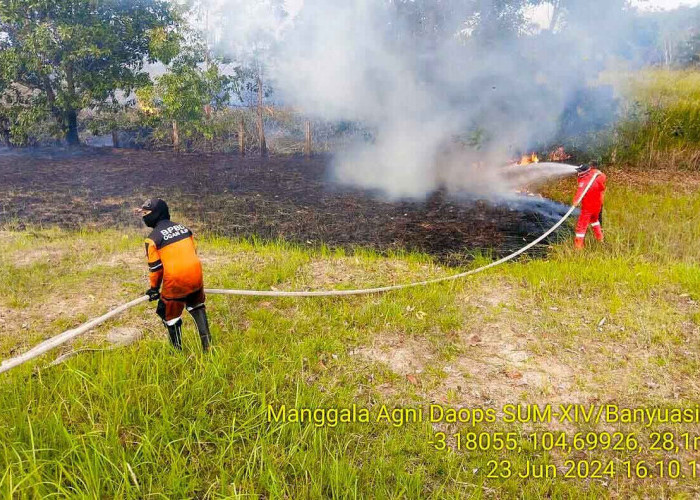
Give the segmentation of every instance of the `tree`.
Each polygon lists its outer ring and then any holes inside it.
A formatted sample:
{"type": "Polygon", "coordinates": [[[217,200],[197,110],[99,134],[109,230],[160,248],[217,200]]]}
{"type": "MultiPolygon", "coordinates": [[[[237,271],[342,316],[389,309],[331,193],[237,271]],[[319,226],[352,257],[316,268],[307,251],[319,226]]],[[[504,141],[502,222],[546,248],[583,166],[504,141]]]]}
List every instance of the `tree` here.
{"type": "Polygon", "coordinates": [[[55,122],[47,119],[46,113],[40,108],[27,105],[31,98],[31,90],[16,83],[0,95],[0,143],[7,146],[18,145],[29,145],[33,136],[55,137],[56,131],[55,122]]]}
{"type": "Polygon", "coordinates": [[[396,36],[400,37],[407,33],[416,40],[426,40],[430,43],[452,36],[462,29],[462,25],[468,17],[472,15],[477,5],[474,0],[388,0],[388,4],[393,7],[393,16],[399,22],[393,23],[396,36]]]}
{"type": "MultiPolygon", "coordinates": [[[[239,71],[246,77],[252,75],[254,84],[246,87],[255,89],[257,97],[258,131],[261,156],[267,156],[267,150],[264,126],[264,99],[270,92],[265,80],[265,60],[270,57],[278,40],[279,31],[283,27],[287,14],[284,0],[230,0],[212,11],[218,19],[220,26],[237,25],[235,30],[228,29],[224,32],[217,44],[219,50],[231,56],[240,66],[239,71]]],[[[212,4],[218,3],[210,0],[205,0],[212,4]]]]}
{"type": "Polygon", "coordinates": [[[173,147],[178,148],[181,136],[190,136],[196,132],[208,136],[206,119],[210,111],[221,109],[229,102],[232,91],[238,91],[238,77],[222,74],[217,61],[211,59],[200,37],[195,33],[191,33],[177,56],[172,59],[165,74],[156,78],[154,84],[145,86],[136,91],[142,108],[147,110],[158,120],[163,120],[172,126],[173,147]]]}
{"type": "MultiPolygon", "coordinates": [[[[419,45],[435,46],[439,42],[458,36],[472,44],[485,45],[493,45],[532,31],[532,23],[527,20],[527,7],[545,2],[545,0],[386,0],[393,9],[397,23],[392,22],[397,37],[403,37],[405,32],[419,45]]],[[[564,0],[554,0],[548,3],[557,3],[564,0]]]]}
{"type": "Polygon", "coordinates": [[[142,71],[146,60],[171,56],[180,17],[171,4],[164,0],[3,0],[0,4],[0,95],[15,84],[30,89],[25,105],[42,110],[56,119],[69,145],[78,145],[78,113],[83,109],[118,102],[118,90],[126,95],[149,82],[148,74],[142,71]]]}
{"type": "Polygon", "coordinates": [[[592,29],[600,28],[601,21],[606,22],[610,22],[610,18],[618,24],[620,16],[630,8],[629,0],[526,0],[523,3],[534,5],[549,4],[551,8],[551,16],[548,30],[553,31],[563,23],[574,24],[592,29]]]}
{"type": "Polygon", "coordinates": [[[656,44],[657,60],[652,62],[661,63],[668,68],[676,66],[687,66],[697,63],[700,50],[700,7],[682,7],[673,11],[656,12],[648,15],[650,21],[656,24],[657,37],[656,44]]]}

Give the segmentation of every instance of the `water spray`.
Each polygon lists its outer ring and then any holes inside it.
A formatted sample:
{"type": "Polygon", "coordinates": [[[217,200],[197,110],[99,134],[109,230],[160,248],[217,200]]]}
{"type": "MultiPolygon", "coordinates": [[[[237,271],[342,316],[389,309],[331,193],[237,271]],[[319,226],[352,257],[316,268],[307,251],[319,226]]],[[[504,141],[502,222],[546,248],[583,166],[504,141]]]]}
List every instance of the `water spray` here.
{"type": "Polygon", "coordinates": [[[543,183],[545,181],[553,178],[566,176],[575,173],[576,166],[568,164],[549,162],[541,162],[539,163],[532,163],[526,166],[509,166],[504,168],[500,171],[502,175],[511,186],[520,186],[543,183]]]}

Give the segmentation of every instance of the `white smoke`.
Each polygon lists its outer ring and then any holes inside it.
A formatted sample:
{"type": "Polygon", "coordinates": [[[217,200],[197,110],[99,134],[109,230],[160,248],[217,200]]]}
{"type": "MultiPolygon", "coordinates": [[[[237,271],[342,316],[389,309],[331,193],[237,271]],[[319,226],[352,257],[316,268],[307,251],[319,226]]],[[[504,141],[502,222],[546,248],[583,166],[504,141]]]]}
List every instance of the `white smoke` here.
{"type": "MultiPolygon", "coordinates": [[[[491,194],[512,189],[512,184],[499,168],[523,148],[552,137],[557,129],[559,117],[573,93],[606,66],[606,36],[622,37],[626,32],[618,18],[607,18],[600,12],[580,25],[568,24],[568,35],[529,37],[503,37],[488,44],[476,44],[460,38],[471,32],[479,10],[464,18],[458,30],[431,38],[430,43],[416,43],[410,26],[404,26],[395,14],[396,0],[287,0],[281,11],[279,0],[211,0],[218,8],[220,24],[216,36],[234,57],[264,62],[267,76],[272,78],[278,98],[311,116],[330,121],[348,120],[359,122],[373,132],[371,140],[362,139],[336,154],[332,171],[339,182],[380,190],[391,197],[421,198],[442,185],[451,190],[491,194]],[[475,140],[471,147],[460,145],[464,138],[479,132],[489,140],[475,140]],[[593,20],[606,31],[591,29],[593,20]]],[[[490,5],[490,0],[473,1],[475,9],[490,5]]]]}

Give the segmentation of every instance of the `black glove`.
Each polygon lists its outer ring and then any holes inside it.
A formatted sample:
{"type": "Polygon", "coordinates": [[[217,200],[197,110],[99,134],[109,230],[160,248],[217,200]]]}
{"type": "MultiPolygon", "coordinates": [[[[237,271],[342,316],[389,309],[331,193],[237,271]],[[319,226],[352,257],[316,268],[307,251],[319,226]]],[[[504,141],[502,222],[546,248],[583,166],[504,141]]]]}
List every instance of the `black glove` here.
{"type": "Polygon", "coordinates": [[[159,299],[160,297],[160,293],[158,289],[156,288],[151,288],[146,291],[145,295],[149,296],[149,301],[154,301],[159,299]]]}

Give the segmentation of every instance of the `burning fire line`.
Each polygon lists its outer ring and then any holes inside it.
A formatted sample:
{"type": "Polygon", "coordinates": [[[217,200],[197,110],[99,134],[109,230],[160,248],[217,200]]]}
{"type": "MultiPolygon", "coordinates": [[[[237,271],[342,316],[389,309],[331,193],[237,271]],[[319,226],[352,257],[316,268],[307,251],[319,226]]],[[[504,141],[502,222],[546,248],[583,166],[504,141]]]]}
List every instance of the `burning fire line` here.
{"type": "MultiPolygon", "coordinates": [[[[563,162],[572,158],[572,156],[565,151],[564,147],[558,147],[558,148],[549,153],[547,157],[547,161],[552,162],[563,162]]],[[[532,164],[540,163],[540,159],[537,153],[533,152],[529,154],[524,155],[519,159],[512,160],[511,164],[515,166],[526,166],[532,164]]]]}
{"type": "MultiPolygon", "coordinates": [[[[530,154],[525,154],[519,159],[514,159],[511,163],[512,166],[517,167],[537,164],[541,161],[537,153],[533,152],[530,154]]],[[[559,147],[547,155],[547,162],[563,162],[573,157],[567,153],[563,147],[559,147]]],[[[526,185],[522,185],[514,190],[517,194],[533,197],[537,197],[542,198],[542,195],[534,192],[526,185]]]]}
{"type": "Polygon", "coordinates": [[[525,155],[518,161],[515,164],[519,166],[524,166],[540,162],[540,160],[537,154],[533,152],[531,155],[525,155]]]}

